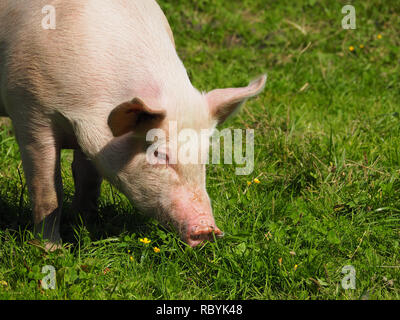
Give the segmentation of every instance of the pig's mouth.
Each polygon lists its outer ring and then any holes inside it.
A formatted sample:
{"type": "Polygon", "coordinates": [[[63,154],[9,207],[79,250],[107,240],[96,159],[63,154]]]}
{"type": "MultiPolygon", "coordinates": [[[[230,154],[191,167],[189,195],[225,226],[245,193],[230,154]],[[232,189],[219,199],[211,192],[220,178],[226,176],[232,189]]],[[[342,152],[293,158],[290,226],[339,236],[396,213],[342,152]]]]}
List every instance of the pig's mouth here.
{"type": "Polygon", "coordinates": [[[222,238],[225,234],[215,225],[214,221],[209,221],[209,219],[198,217],[195,222],[189,222],[186,229],[187,231],[184,240],[186,243],[192,247],[195,247],[208,241],[214,241],[215,238],[222,238]]]}
{"type": "Polygon", "coordinates": [[[214,221],[213,217],[207,214],[203,214],[192,217],[194,218],[187,219],[187,215],[183,214],[185,219],[178,219],[175,216],[174,219],[165,219],[166,214],[156,216],[163,226],[172,231],[178,232],[182,240],[190,246],[193,247],[203,244],[208,241],[212,242],[216,239],[223,238],[225,233],[219,229],[216,225],[214,221]]]}

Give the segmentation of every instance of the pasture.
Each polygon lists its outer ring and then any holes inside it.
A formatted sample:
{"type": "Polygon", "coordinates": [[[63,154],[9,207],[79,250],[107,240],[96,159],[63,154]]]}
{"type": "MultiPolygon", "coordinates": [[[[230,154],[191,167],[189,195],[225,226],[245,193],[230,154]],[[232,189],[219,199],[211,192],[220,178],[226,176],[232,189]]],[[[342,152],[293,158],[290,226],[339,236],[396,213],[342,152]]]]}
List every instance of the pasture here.
{"type": "Polygon", "coordinates": [[[260,74],[268,73],[267,87],[259,97],[249,100],[238,115],[225,124],[224,128],[255,130],[255,169],[250,176],[237,176],[233,165],[209,165],[207,171],[207,187],[212,203],[217,224],[225,233],[225,238],[195,249],[189,248],[174,234],[134,210],[128,200],[108,183],[103,183],[98,220],[88,225],[82,224],[78,215],[70,210],[74,188],[71,170],[72,152],[66,149],[62,154],[62,170],[65,196],[63,210],[62,234],[64,250],[48,253],[28,243],[32,238],[31,210],[18,148],[9,121],[0,119],[0,299],[311,299],[400,299],[400,66],[400,2],[396,0],[351,1],[356,10],[356,29],[344,30],[341,23],[344,15],[341,10],[347,1],[284,0],[280,1],[247,0],[241,1],[215,0],[162,1],[161,5],[173,29],[178,52],[195,86],[204,92],[219,87],[243,86],[260,74]],[[57,278],[56,290],[44,290],[40,284],[42,266],[55,266],[57,278]],[[342,288],[343,266],[352,266],[356,272],[355,288],[342,288]]]}

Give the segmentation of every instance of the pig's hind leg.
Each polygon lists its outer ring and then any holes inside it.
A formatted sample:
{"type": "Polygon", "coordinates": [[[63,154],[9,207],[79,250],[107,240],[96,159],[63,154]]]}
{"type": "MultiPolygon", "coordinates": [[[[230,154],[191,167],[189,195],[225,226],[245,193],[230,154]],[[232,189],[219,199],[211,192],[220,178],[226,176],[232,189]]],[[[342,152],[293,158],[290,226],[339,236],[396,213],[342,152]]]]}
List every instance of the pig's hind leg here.
{"type": "Polygon", "coordinates": [[[97,218],[98,202],[101,188],[102,178],[93,164],[80,150],[74,150],[74,159],[72,165],[72,170],[75,187],[75,192],[72,204],[73,209],[83,215],[84,222],[87,224],[95,223],[97,218]]]}
{"type": "Polygon", "coordinates": [[[63,197],[63,190],[60,163],[60,153],[61,149],[55,138],[51,128],[45,126],[33,129],[21,123],[17,124],[14,123],[14,127],[16,136],[20,149],[25,176],[32,205],[35,237],[45,240],[45,246],[46,250],[53,250],[61,247],[60,225],[63,197]]]}

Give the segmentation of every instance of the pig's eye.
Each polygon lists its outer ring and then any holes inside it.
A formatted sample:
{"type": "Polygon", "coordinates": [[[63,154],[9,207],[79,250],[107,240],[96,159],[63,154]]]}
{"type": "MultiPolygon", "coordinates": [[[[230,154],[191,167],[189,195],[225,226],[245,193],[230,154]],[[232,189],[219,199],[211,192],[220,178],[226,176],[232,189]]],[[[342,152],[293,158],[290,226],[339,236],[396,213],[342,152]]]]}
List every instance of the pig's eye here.
{"type": "Polygon", "coordinates": [[[155,150],[154,155],[158,160],[160,164],[164,164],[168,165],[169,161],[169,157],[168,154],[157,151],[156,152],[155,150]]]}

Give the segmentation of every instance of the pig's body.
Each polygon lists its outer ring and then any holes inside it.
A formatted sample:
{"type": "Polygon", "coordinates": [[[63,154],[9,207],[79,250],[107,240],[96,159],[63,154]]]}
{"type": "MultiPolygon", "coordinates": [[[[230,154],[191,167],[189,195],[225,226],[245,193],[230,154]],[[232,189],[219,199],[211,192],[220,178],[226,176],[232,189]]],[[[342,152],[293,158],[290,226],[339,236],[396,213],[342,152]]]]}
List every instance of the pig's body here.
{"type": "Polygon", "coordinates": [[[104,147],[113,137],[107,125],[107,119],[112,109],[123,101],[127,101],[137,96],[153,100],[150,102],[168,109],[177,107],[167,103],[161,99],[172,101],[182,93],[187,91],[191,86],[185,70],[175,51],[163,13],[154,1],[98,0],[81,0],[58,1],[38,0],[34,1],[14,0],[3,0],[0,6],[0,47],[1,93],[1,112],[10,116],[13,121],[23,121],[27,123],[35,121],[49,125],[53,123],[62,136],[68,136],[64,146],[71,144],[83,146],[76,142],[74,129],[83,121],[87,123],[83,125],[97,128],[98,135],[89,142],[84,151],[92,156],[104,147]],[[53,5],[57,11],[56,30],[44,30],[40,24],[45,16],[41,9],[46,5],[53,5]]]}
{"type": "Polygon", "coordinates": [[[266,80],[262,78],[251,86],[239,89],[216,90],[208,95],[202,94],[192,86],[185,69],[176,52],[171,30],[163,13],[155,1],[131,0],[1,0],[0,5],[0,116],[9,116],[12,120],[22,157],[24,169],[32,201],[36,230],[53,243],[59,242],[59,227],[62,199],[62,186],[59,160],[61,148],[75,148],[73,168],[76,191],[74,203],[84,211],[94,210],[103,176],[120,189],[139,209],[175,226],[189,244],[194,245],[210,238],[212,232],[221,233],[215,225],[205,186],[205,170],[203,165],[179,166],[164,168],[150,166],[144,159],[146,142],[134,129],[144,123],[146,130],[155,127],[167,129],[169,120],[177,121],[179,128],[193,128],[197,130],[214,127],[218,121],[217,116],[226,117],[216,108],[237,105],[260,91],[266,80]],[[56,30],[42,29],[43,6],[52,5],[56,10],[56,30]],[[124,102],[124,107],[117,110],[114,117],[109,114],[124,102]],[[132,113],[136,115],[131,124],[126,122],[132,113]],[[124,129],[132,125],[132,132],[124,129]]]}

